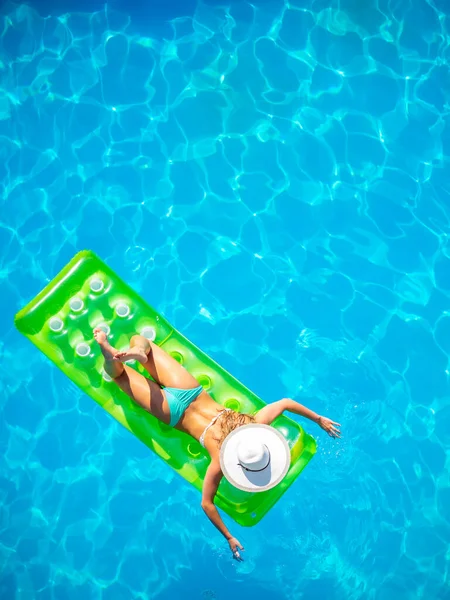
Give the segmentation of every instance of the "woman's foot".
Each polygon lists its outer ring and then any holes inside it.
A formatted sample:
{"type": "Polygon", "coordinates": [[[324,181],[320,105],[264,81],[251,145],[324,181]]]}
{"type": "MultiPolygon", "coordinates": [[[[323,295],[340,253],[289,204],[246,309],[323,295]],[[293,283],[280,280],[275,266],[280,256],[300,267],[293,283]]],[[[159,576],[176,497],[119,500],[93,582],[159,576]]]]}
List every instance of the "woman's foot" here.
{"type": "Polygon", "coordinates": [[[118,351],[110,345],[106,333],[100,328],[95,328],[93,333],[95,339],[99,345],[105,360],[104,367],[105,372],[111,377],[115,378],[122,374],[124,369],[121,363],[115,356],[118,351]]]}
{"type": "Polygon", "coordinates": [[[147,354],[144,349],[135,346],[126,351],[118,352],[114,353],[114,358],[119,361],[124,362],[135,360],[142,364],[146,363],[148,359],[147,354]]]}
{"type": "Polygon", "coordinates": [[[94,332],[94,337],[101,349],[103,355],[106,360],[112,360],[115,358],[115,354],[117,354],[117,350],[110,345],[106,333],[100,328],[95,328],[93,334],[94,332]]]}

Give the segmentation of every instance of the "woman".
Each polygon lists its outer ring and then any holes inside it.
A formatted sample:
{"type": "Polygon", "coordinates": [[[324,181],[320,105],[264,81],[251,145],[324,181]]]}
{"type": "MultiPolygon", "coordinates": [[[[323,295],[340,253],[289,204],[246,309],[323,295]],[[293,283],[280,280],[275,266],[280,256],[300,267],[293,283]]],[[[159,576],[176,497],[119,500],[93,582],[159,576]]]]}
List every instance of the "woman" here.
{"type": "MultiPolygon", "coordinates": [[[[221,447],[224,442],[230,440],[240,426],[251,424],[269,425],[286,410],[314,421],[332,437],[340,437],[339,424],[317,414],[291,399],[283,399],[266,406],[253,416],[229,410],[213,400],[192,375],[172,357],[157,345],[140,335],[135,335],[131,338],[129,351],[119,352],[109,344],[107,336],[101,328],[95,328],[94,336],[100,347],[105,360],[104,368],[106,373],[138,404],[164,423],[192,436],[210,453],[211,461],[205,476],[202,497],[202,508],[211,521],[227,540],[234,557],[241,561],[239,550],[244,550],[238,540],[232,536],[222,520],[214,504],[214,498],[223,474],[224,463],[221,459],[221,447]],[[134,359],[141,363],[155,381],[149,379],[123,363],[134,359]]],[[[251,461],[264,460],[264,456],[257,457],[249,450],[246,460],[250,466],[251,461]]],[[[264,488],[255,480],[254,491],[260,491],[264,488]]],[[[251,468],[243,467],[244,471],[252,472],[251,468]]],[[[277,482],[273,481],[270,484],[271,488],[277,482]]],[[[253,469],[259,473],[262,469],[253,469]]]]}

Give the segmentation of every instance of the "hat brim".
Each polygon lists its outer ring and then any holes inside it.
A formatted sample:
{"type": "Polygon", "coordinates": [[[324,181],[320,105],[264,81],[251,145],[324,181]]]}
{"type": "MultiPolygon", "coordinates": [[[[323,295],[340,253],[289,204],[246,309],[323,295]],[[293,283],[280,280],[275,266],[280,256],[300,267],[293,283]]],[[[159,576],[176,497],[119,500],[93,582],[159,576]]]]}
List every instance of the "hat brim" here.
{"type": "Polygon", "coordinates": [[[220,454],[220,463],[222,471],[227,480],[236,488],[249,492],[260,492],[268,490],[279,484],[286,475],[290,466],[290,450],[287,441],[281,433],[272,427],[262,424],[252,423],[237,428],[227,436],[222,444],[220,454]],[[252,437],[255,442],[265,445],[270,453],[270,462],[268,467],[258,472],[247,471],[239,465],[237,449],[242,440],[248,440],[248,436],[252,437]]]}

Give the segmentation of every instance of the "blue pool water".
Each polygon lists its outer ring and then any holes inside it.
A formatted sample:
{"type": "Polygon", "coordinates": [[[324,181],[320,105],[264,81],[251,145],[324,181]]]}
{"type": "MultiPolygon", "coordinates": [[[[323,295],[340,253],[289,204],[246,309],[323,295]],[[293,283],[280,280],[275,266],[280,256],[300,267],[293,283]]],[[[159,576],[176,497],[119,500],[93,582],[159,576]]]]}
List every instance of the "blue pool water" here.
{"type": "Polygon", "coordinates": [[[447,0],[272,0],[161,3],[149,8],[116,0],[106,6],[98,2],[2,4],[0,25],[0,276],[0,390],[0,598],[7,600],[258,599],[265,600],[445,600],[450,598],[450,241],[450,9],[447,0]],[[318,454],[293,486],[258,526],[246,530],[226,521],[246,548],[244,564],[233,562],[227,546],[201,512],[198,493],[117,424],[13,329],[13,317],[80,249],[92,249],[188,337],[268,402],[288,395],[341,423],[344,439],[334,442],[309,421],[304,425],[318,440],[318,454]]]}

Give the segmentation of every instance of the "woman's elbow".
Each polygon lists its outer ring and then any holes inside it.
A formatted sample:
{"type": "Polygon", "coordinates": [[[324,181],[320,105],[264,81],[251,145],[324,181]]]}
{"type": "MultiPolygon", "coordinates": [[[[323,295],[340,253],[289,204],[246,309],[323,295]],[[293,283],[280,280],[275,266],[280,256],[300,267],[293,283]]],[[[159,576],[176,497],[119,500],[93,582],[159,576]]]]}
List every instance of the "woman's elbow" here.
{"type": "Polygon", "coordinates": [[[201,507],[205,513],[207,513],[214,509],[214,504],[212,501],[208,500],[202,500],[201,505],[201,507]]]}

